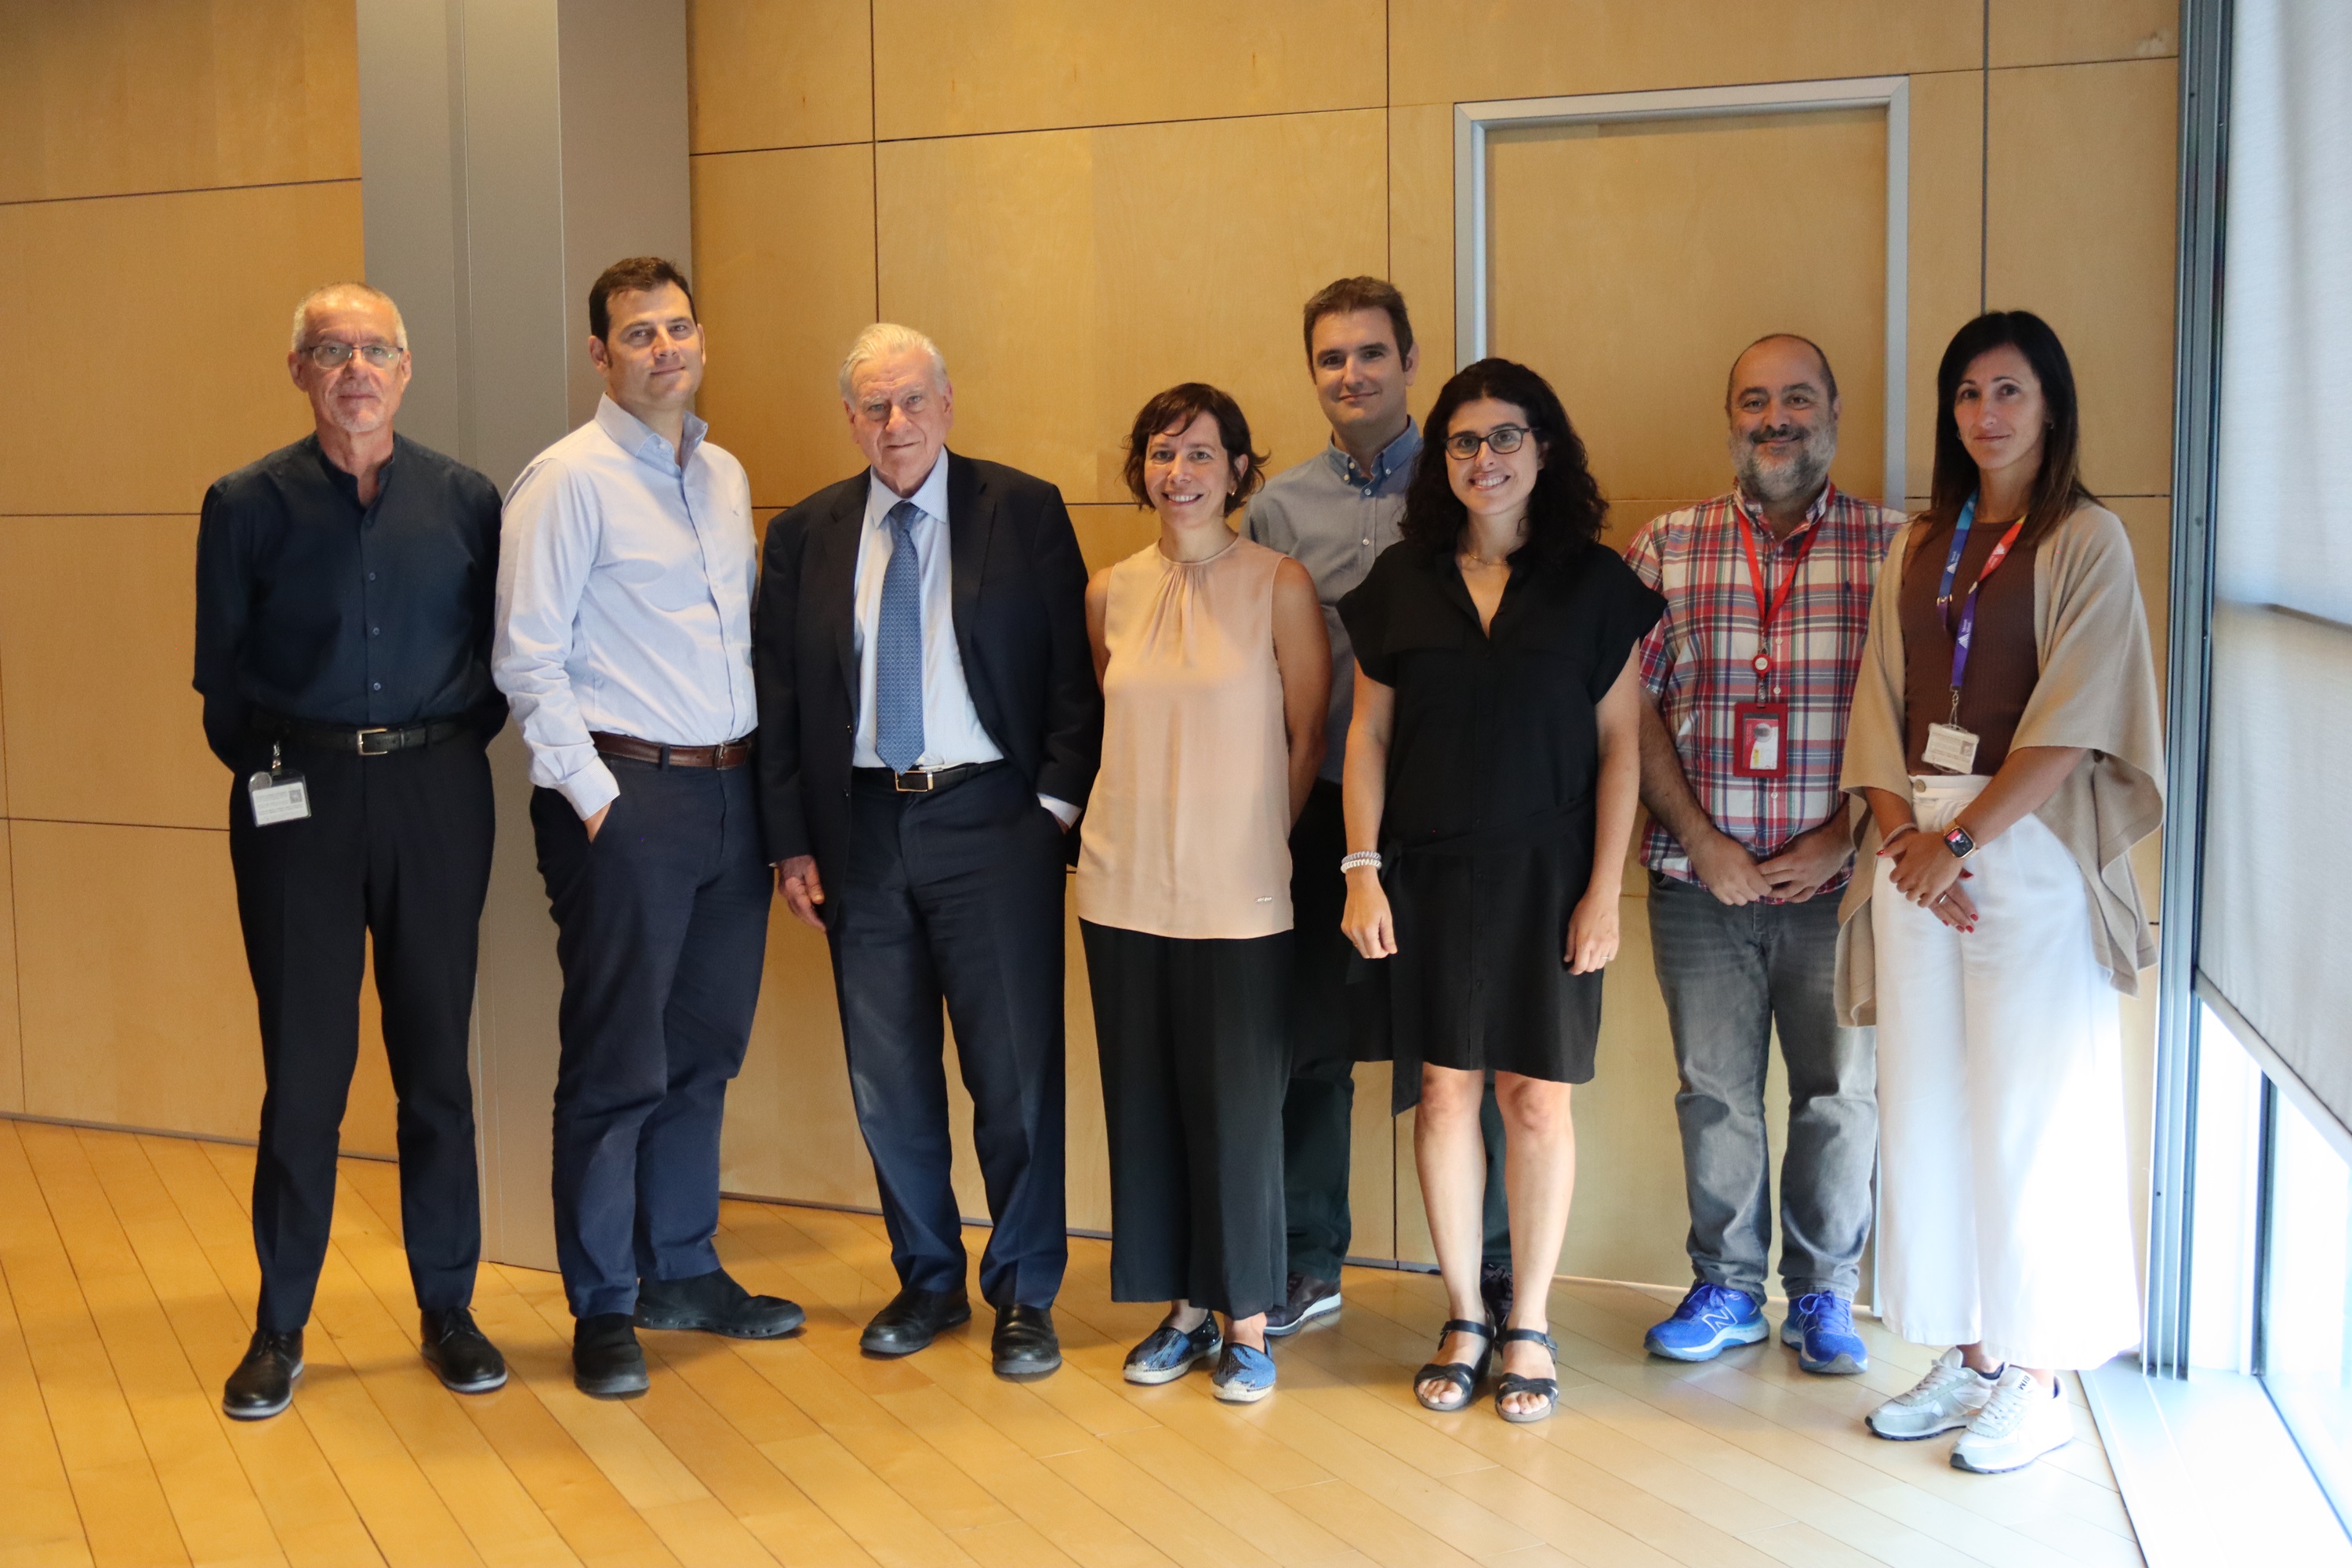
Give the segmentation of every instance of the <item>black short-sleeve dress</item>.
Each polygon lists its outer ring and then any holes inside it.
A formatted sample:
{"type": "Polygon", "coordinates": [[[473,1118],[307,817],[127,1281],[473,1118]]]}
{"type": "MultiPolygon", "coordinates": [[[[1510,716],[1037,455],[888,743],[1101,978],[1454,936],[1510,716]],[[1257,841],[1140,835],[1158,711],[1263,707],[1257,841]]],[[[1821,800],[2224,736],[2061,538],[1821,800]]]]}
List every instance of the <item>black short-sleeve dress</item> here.
{"type": "Polygon", "coordinates": [[[1581,1084],[1593,1077],[1602,975],[1572,975],[1563,959],[1570,919],[1591,876],[1599,762],[1597,706],[1666,605],[1610,548],[1595,542],[1531,565],[1517,556],[1490,629],[1484,632],[1454,555],[1402,542],[1382,552],[1364,582],[1339,605],[1362,670],[1396,692],[1380,846],[1399,951],[1393,958],[1359,965],[1355,982],[1375,987],[1371,1006],[1357,1008],[1359,1058],[1394,1060],[1396,1108],[1417,1102],[1422,1062],[1581,1084]]]}

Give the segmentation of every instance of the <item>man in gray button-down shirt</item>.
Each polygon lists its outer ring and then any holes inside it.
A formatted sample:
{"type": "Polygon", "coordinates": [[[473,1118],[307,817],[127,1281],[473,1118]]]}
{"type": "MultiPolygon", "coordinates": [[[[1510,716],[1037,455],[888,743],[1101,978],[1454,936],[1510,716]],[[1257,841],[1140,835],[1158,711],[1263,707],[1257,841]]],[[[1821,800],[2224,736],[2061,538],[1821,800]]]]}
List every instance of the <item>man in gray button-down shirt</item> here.
{"type": "MultiPolygon", "coordinates": [[[[1296,941],[1292,1023],[1293,1073],[1284,1108],[1289,1275],[1286,1299],[1267,1314],[1267,1333],[1282,1336],[1339,1307],[1339,1268],[1351,1239],[1349,1190],[1353,1083],[1346,974],[1349,947],[1339,930],[1346,887],[1338,867],[1346,847],[1339,788],[1356,675],[1351,645],[1336,610],[1339,600],[1364,580],[1377,556],[1398,540],[1407,491],[1423,443],[1407,405],[1419,359],[1403,296],[1385,279],[1360,277],[1337,279],[1306,303],[1303,325],[1308,368],[1333,439],[1323,450],[1271,479],[1249,506],[1248,537],[1297,558],[1314,577],[1334,657],[1327,747],[1320,775],[1291,836],[1296,941]]],[[[1508,1291],[1507,1230],[1500,1226],[1501,1126],[1488,1096],[1488,1287],[1508,1291]]]]}

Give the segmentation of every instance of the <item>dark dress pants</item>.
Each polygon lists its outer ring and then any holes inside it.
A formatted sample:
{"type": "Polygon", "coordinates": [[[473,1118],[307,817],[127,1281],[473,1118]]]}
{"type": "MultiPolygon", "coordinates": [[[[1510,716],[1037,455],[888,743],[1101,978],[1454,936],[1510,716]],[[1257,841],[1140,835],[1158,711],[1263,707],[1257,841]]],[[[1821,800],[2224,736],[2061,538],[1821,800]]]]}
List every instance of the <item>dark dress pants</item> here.
{"type": "Polygon", "coordinates": [[[1064,968],[1066,869],[1061,827],[1014,768],[1000,763],[935,795],[898,794],[887,774],[855,774],[851,850],[845,876],[826,887],[829,935],[855,1105],[874,1166],[897,1271],[903,1286],[940,1292],[964,1288],[966,1258],[951,1173],[941,1005],[953,1028],[962,1080],[974,1103],[973,1140],[993,1226],[980,1268],[981,1294],[992,1305],[1051,1305],[1066,1271],[1064,968]]]}
{"type": "Polygon", "coordinates": [[[751,770],[672,767],[607,757],[621,792],[593,842],[568,800],[553,790],[537,789],[530,804],[540,864],[556,922],[563,989],[559,1016],[561,1055],[554,1105],[553,1196],[558,1262],[576,1317],[634,1310],[639,1279],[681,1279],[717,1270],[719,1142],[725,1089],[742,1064],[760,988],[773,878],[763,859],[751,770]]]}
{"type": "Polygon", "coordinates": [[[252,1193],[252,1219],[261,1279],[257,1327],[284,1333],[305,1326],[329,1243],[340,1129],[358,1049],[360,990],[370,937],[386,1055],[395,1092],[403,1235],[419,1306],[440,1311],[470,1304],[479,1251],[480,1216],[468,1039],[480,924],[495,834],[491,779],[480,740],[469,736],[373,758],[286,745],[284,766],[305,776],[311,816],[260,828],[253,824],[246,774],[269,765],[269,742],[254,742],[231,789],[229,846],[243,932],[258,1007],[266,1088],[252,1193]]]}
{"type": "Polygon", "coordinates": [[[1291,932],[1239,940],[1179,939],[1081,921],[1099,1051],[1110,1164],[1112,1215],[1111,1295],[1114,1301],[1184,1301],[1241,1319],[1255,1316],[1284,1300],[1286,1266],[1280,1127],[1287,1075],[1284,1027],[1292,968],[1291,932]]]}

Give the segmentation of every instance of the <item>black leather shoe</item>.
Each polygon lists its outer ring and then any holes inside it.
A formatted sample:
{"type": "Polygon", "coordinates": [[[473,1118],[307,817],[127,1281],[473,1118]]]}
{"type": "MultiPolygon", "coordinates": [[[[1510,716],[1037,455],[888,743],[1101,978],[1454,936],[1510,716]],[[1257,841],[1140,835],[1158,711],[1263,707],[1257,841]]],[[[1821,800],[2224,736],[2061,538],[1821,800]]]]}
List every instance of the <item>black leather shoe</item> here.
{"type": "Polygon", "coordinates": [[[302,1331],[286,1332],[255,1331],[244,1358],[225,1384],[223,1411],[233,1419],[257,1420],[274,1416],[286,1409],[290,1403],[294,1384],[304,1371],[302,1331]]]}
{"type": "Polygon", "coordinates": [[[463,1394],[485,1393],[503,1385],[508,1379],[508,1369],[501,1354],[476,1325],[467,1308],[423,1311],[420,1352],[447,1389],[463,1394]]]}
{"type": "Polygon", "coordinates": [[[1268,1337],[1282,1338],[1295,1333],[1313,1319],[1338,1312],[1341,1305],[1340,1283],[1294,1271],[1288,1274],[1285,1300],[1267,1310],[1265,1332],[1268,1337]]]}
{"type": "Polygon", "coordinates": [[[766,1339],[785,1336],[802,1328],[805,1319],[802,1307],[779,1297],[751,1295],[722,1269],[679,1280],[640,1279],[634,1323],[641,1329],[706,1331],[740,1339],[766,1339]]]}
{"type": "Polygon", "coordinates": [[[636,1397],[647,1391],[649,1381],[645,1360],[628,1315],[604,1312],[582,1318],[576,1322],[573,1352],[575,1384],[581,1392],[596,1398],[621,1399],[636,1397]]]}
{"type": "Polygon", "coordinates": [[[925,1348],[939,1332],[969,1321],[972,1312],[965,1291],[937,1292],[910,1288],[903,1288],[869,1322],[860,1339],[860,1348],[868,1354],[896,1358],[925,1348]]]}
{"type": "Polygon", "coordinates": [[[1509,1264],[1482,1263],[1479,1288],[1482,1300],[1488,1311],[1491,1322],[1498,1328],[1507,1323],[1515,1302],[1515,1287],[1513,1271],[1509,1264]]]}
{"type": "Polygon", "coordinates": [[[1063,1360],[1048,1307],[1015,1304],[999,1308],[992,1345],[994,1373],[1001,1377],[1016,1379],[1040,1377],[1057,1370],[1063,1360]]]}

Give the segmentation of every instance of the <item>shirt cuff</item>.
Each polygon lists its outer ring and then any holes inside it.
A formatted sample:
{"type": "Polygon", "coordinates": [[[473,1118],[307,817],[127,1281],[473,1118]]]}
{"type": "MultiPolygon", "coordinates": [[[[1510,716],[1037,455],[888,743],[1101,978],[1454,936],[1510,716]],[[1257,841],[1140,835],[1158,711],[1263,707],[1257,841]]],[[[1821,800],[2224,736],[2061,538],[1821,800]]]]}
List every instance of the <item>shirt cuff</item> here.
{"type": "Polygon", "coordinates": [[[614,775],[600,758],[595,758],[557,786],[583,823],[616,799],[620,792],[614,775]]]}
{"type": "Polygon", "coordinates": [[[1079,808],[1057,798],[1041,793],[1037,796],[1038,803],[1057,819],[1066,831],[1075,826],[1080,816],[1079,808]]]}

